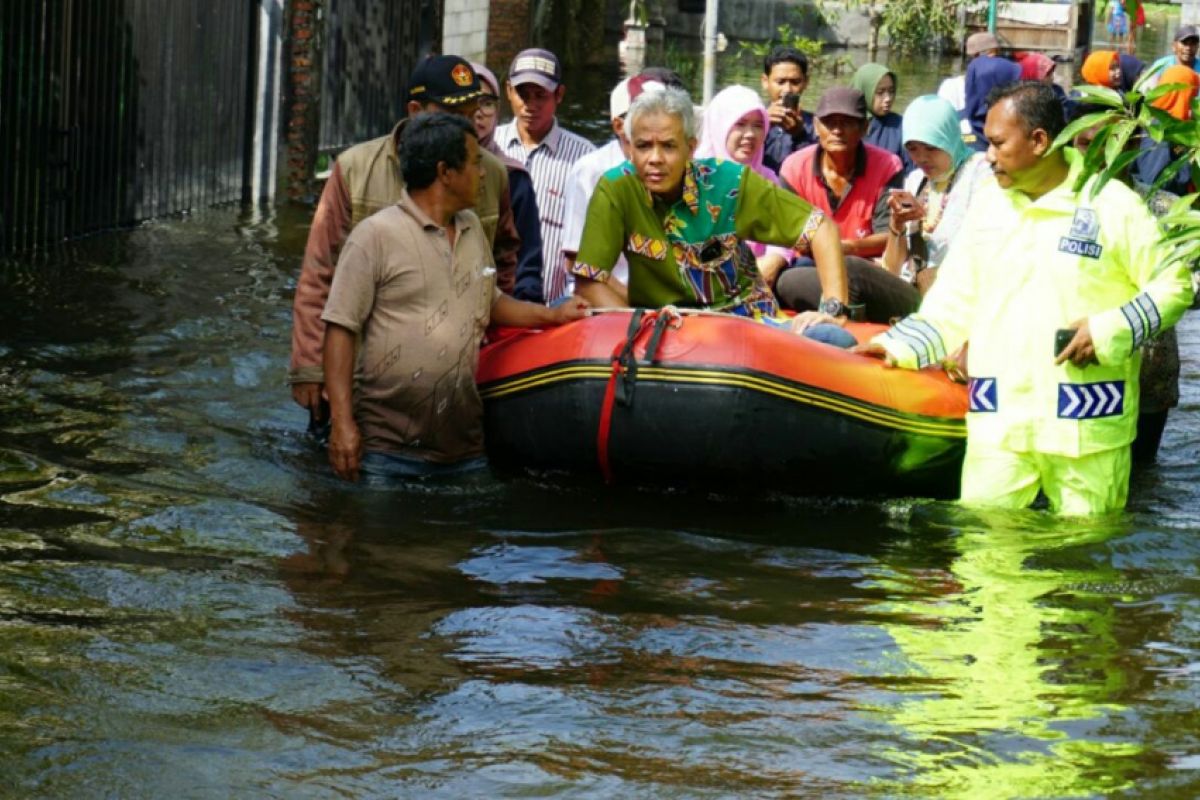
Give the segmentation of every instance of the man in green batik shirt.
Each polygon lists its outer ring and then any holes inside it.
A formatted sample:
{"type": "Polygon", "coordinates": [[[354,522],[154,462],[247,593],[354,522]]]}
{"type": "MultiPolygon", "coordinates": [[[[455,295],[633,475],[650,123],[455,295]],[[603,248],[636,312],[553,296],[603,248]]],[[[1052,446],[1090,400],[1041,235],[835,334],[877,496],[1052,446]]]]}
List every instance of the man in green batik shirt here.
{"type": "Polygon", "coordinates": [[[760,318],[777,317],[779,309],[744,240],[811,250],[822,286],[821,311],[801,313],[792,327],[800,332],[818,323],[844,324],[849,314],[847,278],[837,228],[822,212],[737,162],[690,158],[695,145],[694,114],[690,98],[683,90],[669,89],[640,95],[628,112],[632,160],[603,175],[590,202],[578,255],[571,270],[576,279],[576,292],[598,307],[619,307],[627,304],[612,287],[611,269],[622,251],[629,264],[629,306],[657,308],[669,304],[760,318]]]}

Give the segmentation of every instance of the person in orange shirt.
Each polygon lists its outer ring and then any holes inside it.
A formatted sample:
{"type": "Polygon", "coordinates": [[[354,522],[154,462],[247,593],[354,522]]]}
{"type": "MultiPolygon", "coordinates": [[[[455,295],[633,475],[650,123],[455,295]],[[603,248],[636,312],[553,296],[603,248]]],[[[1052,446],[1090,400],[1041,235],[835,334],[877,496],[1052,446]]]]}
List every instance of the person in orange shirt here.
{"type": "MultiPolygon", "coordinates": [[[[1194,119],[1193,106],[1200,84],[1200,76],[1191,67],[1176,65],[1167,68],[1162,75],[1159,86],[1176,85],[1180,87],[1161,96],[1150,103],[1155,107],[1167,112],[1177,120],[1186,121],[1194,119]]],[[[1136,180],[1147,185],[1154,185],[1165,169],[1184,154],[1184,148],[1166,141],[1156,142],[1147,135],[1141,142],[1142,151],[1135,161],[1133,170],[1136,180]]],[[[1160,188],[1165,191],[1181,196],[1195,192],[1196,183],[1189,164],[1185,165],[1160,188]]]]}

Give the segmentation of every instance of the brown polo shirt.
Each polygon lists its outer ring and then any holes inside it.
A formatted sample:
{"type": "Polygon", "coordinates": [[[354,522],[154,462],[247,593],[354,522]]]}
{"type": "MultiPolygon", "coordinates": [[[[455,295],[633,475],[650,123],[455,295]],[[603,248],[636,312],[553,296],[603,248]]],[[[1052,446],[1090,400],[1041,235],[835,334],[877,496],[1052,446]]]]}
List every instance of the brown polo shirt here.
{"type": "Polygon", "coordinates": [[[482,405],[474,381],[480,341],[489,320],[491,307],[497,294],[492,254],[478,217],[471,210],[460,211],[455,218],[457,233],[452,251],[445,230],[433,222],[412,200],[406,189],[396,205],[383,209],[356,226],[341,252],[322,319],[358,334],[354,408],[365,450],[387,452],[438,463],[449,463],[483,454],[482,405]]]}

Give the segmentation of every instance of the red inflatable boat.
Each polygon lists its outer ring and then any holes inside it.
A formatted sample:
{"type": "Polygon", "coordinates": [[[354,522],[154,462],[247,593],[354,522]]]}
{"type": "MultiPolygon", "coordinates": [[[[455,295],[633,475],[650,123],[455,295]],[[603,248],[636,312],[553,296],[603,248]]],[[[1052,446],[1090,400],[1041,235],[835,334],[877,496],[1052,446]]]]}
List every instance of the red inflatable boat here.
{"type": "MultiPolygon", "coordinates": [[[[706,313],[680,313],[671,310],[602,312],[559,328],[536,332],[513,332],[482,348],[477,380],[485,406],[485,434],[489,458],[499,468],[601,475],[611,482],[731,488],[769,488],[801,494],[946,497],[956,495],[965,440],[966,390],[939,370],[910,371],[885,368],[880,362],[742,318],[706,313]]],[[[863,342],[883,326],[850,324],[849,330],[863,342]]]]}

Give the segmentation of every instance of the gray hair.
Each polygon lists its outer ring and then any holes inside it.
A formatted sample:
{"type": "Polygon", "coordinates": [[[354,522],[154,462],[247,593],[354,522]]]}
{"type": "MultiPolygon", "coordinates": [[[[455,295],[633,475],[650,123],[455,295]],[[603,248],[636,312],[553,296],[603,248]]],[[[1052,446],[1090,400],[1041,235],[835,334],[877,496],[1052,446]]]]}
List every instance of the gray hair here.
{"type": "Polygon", "coordinates": [[[691,139],[696,137],[696,123],[694,107],[688,93],[681,89],[669,87],[661,90],[644,92],[634,100],[627,114],[627,122],[626,135],[632,138],[632,133],[638,118],[645,115],[664,114],[675,116],[681,121],[686,139],[691,139]]]}

